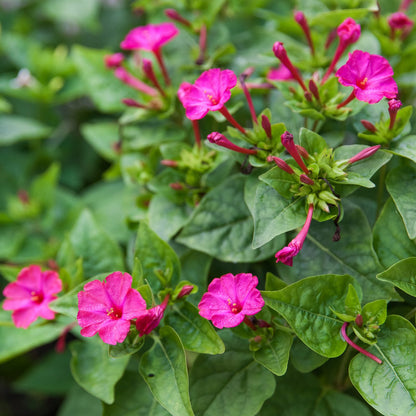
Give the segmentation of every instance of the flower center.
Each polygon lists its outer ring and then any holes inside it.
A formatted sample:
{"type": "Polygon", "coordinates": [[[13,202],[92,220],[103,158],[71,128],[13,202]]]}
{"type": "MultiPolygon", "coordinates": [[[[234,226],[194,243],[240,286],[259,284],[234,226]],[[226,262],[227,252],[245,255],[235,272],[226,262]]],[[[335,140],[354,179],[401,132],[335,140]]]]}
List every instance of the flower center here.
{"type": "Polygon", "coordinates": [[[106,310],[107,314],[111,319],[116,320],[120,319],[122,316],[122,311],[120,308],[116,307],[111,307],[111,308],[106,310]]]}
{"type": "Polygon", "coordinates": [[[31,301],[38,304],[42,303],[42,302],[44,298],[43,293],[38,293],[34,291],[32,291],[30,295],[31,295],[31,301]]]}
{"type": "Polygon", "coordinates": [[[239,303],[234,302],[233,303],[231,299],[228,299],[228,303],[230,307],[231,312],[234,314],[238,314],[242,309],[241,305],[237,304],[239,303]]]}
{"type": "Polygon", "coordinates": [[[357,86],[362,89],[364,89],[367,83],[368,79],[366,76],[363,80],[357,82],[357,86]]]}
{"type": "Polygon", "coordinates": [[[215,98],[214,98],[212,94],[207,93],[206,89],[205,91],[204,89],[204,93],[209,101],[210,101],[212,105],[216,105],[218,104],[218,100],[215,98]]]}

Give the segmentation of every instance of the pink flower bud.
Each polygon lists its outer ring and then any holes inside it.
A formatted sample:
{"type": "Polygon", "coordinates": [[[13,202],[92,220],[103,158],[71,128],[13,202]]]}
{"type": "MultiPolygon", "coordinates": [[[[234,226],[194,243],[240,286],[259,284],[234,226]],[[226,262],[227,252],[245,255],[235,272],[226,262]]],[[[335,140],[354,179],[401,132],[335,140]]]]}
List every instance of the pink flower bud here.
{"type": "Polygon", "coordinates": [[[302,183],[309,185],[314,185],[314,181],[306,175],[305,174],[301,174],[299,178],[302,183]]]}
{"type": "Polygon", "coordinates": [[[131,98],[125,98],[121,101],[126,105],[130,107],[133,107],[147,109],[147,107],[146,106],[131,98]]]}
{"type": "Polygon", "coordinates": [[[414,22],[407,15],[402,12],[397,12],[390,15],[387,20],[389,25],[392,30],[408,30],[413,28],[414,22]]]}
{"type": "Polygon", "coordinates": [[[225,136],[217,132],[211,132],[207,137],[208,141],[222,147],[224,147],[237,152],[245,154],[256,154],[258,150],[254,149],[249,149],[243,148],[234,144],[228,140],[225,136]]]}
{"type": "Polygon", "coordinates": [[[311,52],[313,56],[315,52],[314,50],[314,46],[312,41],[310,29],[305,16],[303,12],[299,11],[295,12],[294,17],[295,21],[300,25],[304,33],[311,51],[311,52]]]}
{"type": "Polygon", "coordinates": [[[131,74],[123,67],[119,67],[114,70],[114,75],[124,83],[141,92],[148,95],[153,96],[158,95],[158,91],[143,82],[131,74]]]}
{"type": "Polygon", "coordinates": [[[272,133],[271,124],[269,118],[265,115],[263,114],[261,118],[261,120],[262,126],[266,134],[269,139],[272,139],[272,133]]]}
{"type": "Polygon", "coordinates": [[[177,299],[180,299],[190,294],[194,288],[194,286],[192,285],[184,285],[181,290],[177,296],[177,299]]]}
{"type": "Polygon", "coordinates": [[[389,129],[392,129],[395,123],[398,110],[399,110],[402,105],[401,101],[393,98],[394,99],[389,100],[388,104],[389,108],[388,109],[390,117],[390,120],[389,129]]]}
{"type": "Polygon", "coordinates": [[[361,34],[361,29],[360,25],[356,23],[354,19],[350,18],[346,18],[337,28],[337,33],[342,43],[349,45],[356,42],[359,38],[361,34]]]}
{"type": "Polygon", "coordinates": [[[314,80],[312,78],[309,82],[309,89],[310,91],[318,102],[320,102],[320,97],[318,88],[314,80]]]}
{"type": "Polygon", "coordinates": [[[298,152],[304,160],[305,159],[309,159],[310,156],[306,149],[303,146],[296,144],[295,145],[298,152]]]}
{"type": "Polygon", "coordinates": [[[176,167],[178,166],[178,162],[174,160],[169,160],[163,159],[165,160],[161,160],[160,163],[165,166],[172,167],[176,167]]]}
{"type": "Polygon", "coordinates": [[[362,125],[369,131],[375,133],[376,133],[377,130],[373,123],[372,123],[367,120],[360,120],[362,125]]]}
{"type": "Polygon", "coordinates": [[[272,162],[271,161],[275,162],[278,167],[283,170],[290,174],[293,174],[294,172],[293,170],[284,160],[274,156],[268,156],[267,159],[268,162],[272,162]]]}
{"type": "Polygon", "coordinates": [[[175,183],[170,183],[169,185],[171,189],[176,190],[183,190],[184,188],[184,187],[181,183],[177,182],[173,182],[175,183]]]}
{"type": "Polygon", "coordinates": [[[351,164],[363,159],[367,158],[373,155],[381,146],[380,145],[376,145],[374,146],[368,147],[364,149],[351,158],[349,160],[350,165],[351,164]]]}
{"type": "Polygon", "coordinates": [[[104,60],[106,67],[110,69],[111,68],[117,68],[121,65],[124,60],[124,55],[121,53],[114,53],[116,54],[109,55],[105,55],[104,60]]]}
{"type": "Polygon", "coordinates": [[[290,72],[291,72],[293,77],[300,85],[305,92],[307,91],[306,87],[298,71],[293,65],[289,58],[288,57],[287,53],[283,45],[284,44],[280,42],[276,42],[273,46],[273,52],[278,59],[280,60],[283,65],[287,67],[290,72]]]}
{"type": "Polygon", "coordinates": [[[190,27],[192,26],[190,22],[182,16],[174,9],[173,9],[170,8],[165,10],[165,15],[172,20],[176,21],[188,27],[190,27]]]}
{"type": "Polygon", "coordinates": [[[309,174],[308,168],[306,166],[304,162],[298,152],[293,140],[293,135],[286,131],[281,136],[281,141],[283,145],[289,153],[295,160],[299,166],[304,172],[305,174],[309,174]]]}

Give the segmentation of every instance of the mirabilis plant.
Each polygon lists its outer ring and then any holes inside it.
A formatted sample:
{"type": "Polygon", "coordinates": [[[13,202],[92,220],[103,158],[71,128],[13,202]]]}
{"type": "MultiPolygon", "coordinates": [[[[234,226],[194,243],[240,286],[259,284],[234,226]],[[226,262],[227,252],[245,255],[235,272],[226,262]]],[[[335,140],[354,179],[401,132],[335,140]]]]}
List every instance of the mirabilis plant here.
{"type": "MultiPolygon", "coordinates": [[[[142,13],[143,25],[127,27],[114,42],[123,52],[74,47],[73,60],[87,94],[100,112],[100,119],[82,121],[79,129],[89,144],[108,162],[103,180],[77,198],[57,185],[60,170],[55,165],[6,197],[1,219],[7,244],[0,244],[1,272],[8,281],[4,288],[3,323],[0,327],[0,360],[6,360],[56,339],[58,353],[70,349],[72,382],[81,386],[89,411],[112,415],[141,414],[263,416],[285,414],[371,415],[370,406],[386,416],[415,414],[416,350],[414,270],[416,262],[413,191],[416,175],[416,140],[411,123],[414,82],[409,80],[413,71],[399,55],[385,56],[382,51],[400,46],[405,54],[414,49],[413,2],[404,2],[393,12],[360,1],[357,9],[338,8],[322,0],[322,13],[299,3],[290,17],[271,12],[276,6],[267,1],[254,13],[278,24],[261,24],[262,37],[254,37],[246,51],[239,49],[239,35],[228,28],[242,27],[259,4],[250,0],[243,10],[231,2],[219,10],[208,5],[162,11],[173,22],[160,22],[162,6],[145,1],[135,13],[142,13]],[[48,249],[36,251],[41,242],[48,249]]],[[[80,405],[70,394],[63,405],[77,410],[80,405]]],[[[51,135],[51,142],[62,133],[71,120],[51,135]]],[[[65,160],[65,167],[78,171],[77,162],[65,160]]],[[[19,98],[33,86],[19,86],[19,98]]],[[[7,169],[8,179],[16,169],[7,169]]]]}

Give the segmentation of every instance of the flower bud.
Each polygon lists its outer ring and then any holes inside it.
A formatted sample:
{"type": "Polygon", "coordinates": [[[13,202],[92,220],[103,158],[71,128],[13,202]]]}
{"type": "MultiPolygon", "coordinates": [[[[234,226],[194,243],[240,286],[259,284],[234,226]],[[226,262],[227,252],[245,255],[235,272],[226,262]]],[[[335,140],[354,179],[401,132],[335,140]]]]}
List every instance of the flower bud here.
{"type": "Polygon", "coordinates": [[[264,130],[266,134],[269,139],[272,139],[272,135],[271,124],[269,119],[266,115],[262,115],[261,118],[261,123],[264,130]]]}
{"type": "Polygon", "coordinates": [[[377,132],[377,128],[372,123],[367,120],[360,120],[361,124],[369,131],[375,133],[377,132]]]}

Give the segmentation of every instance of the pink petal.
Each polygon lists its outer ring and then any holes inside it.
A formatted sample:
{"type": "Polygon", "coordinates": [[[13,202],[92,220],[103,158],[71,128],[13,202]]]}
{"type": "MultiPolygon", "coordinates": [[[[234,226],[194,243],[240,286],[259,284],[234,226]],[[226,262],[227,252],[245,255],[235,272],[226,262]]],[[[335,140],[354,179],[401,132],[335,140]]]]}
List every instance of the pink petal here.
{"type": "Polygon", "coordinates": [[[236,314],[217,314],[213,315],[211,319],[214,326],[215,326],[220,329],[225,327],[229,328],[237,326],[243,322],[244,318],[244,314],[240,313],[236,314]]]}
{"type": "Polygon", "coordinates": [[[140,293],[136,290],[131,288],[126,295],[123,307],[123,319],[133,319],[143,313],[146,309],[146,303],[140,293]]]}
{"type": "Polygon", "coordinates": [[[130,320],[119,319],[117,320],[110,320],[106,322],[99,328],[98,333],[103,342],[113,345],[123,342],[127,335],[130,329],[130,320]]]}
{"type": "Polygon", "coordinates": [[[62,282],[57,272],[51,271],[44,271],[42,274],[42,291],[46,297],[48,295],[53,295],[60,292],[62,289],[62,282]]]}
{"type": "Polygon", "coordinates": [[[41,277],[42,273],[40,267],[36,265],[31,265],[22,269],[19,274],[17,278],[17,283],[33,291],[33,290],[37,292],[41,290],[42,285],[41,284],[41,277]]]}
{"type": "Polygon", "coordinates": [[[30,299],[31,295],[31,289],[25,286],[23,286],[18,282],[11,282],[4,288],[3,293],[5,297],[18,300],[19,299],[30,299]]]}
{"type": "Polygon", "coordinates": [[[127,273],[115,272],[107,276],[103,285],[109,296],[113,305],[122,306],[127,293],[131,289],[132,281],[132,276],[127,273]]]}
{"type": "Polygon", "coordinates": [[[16,327],[21,328],[28,328],[38,317],[33,307],[28,307],[30,308],[26,308],[15,310],[12,314],[12,320],[16,327]]]}

